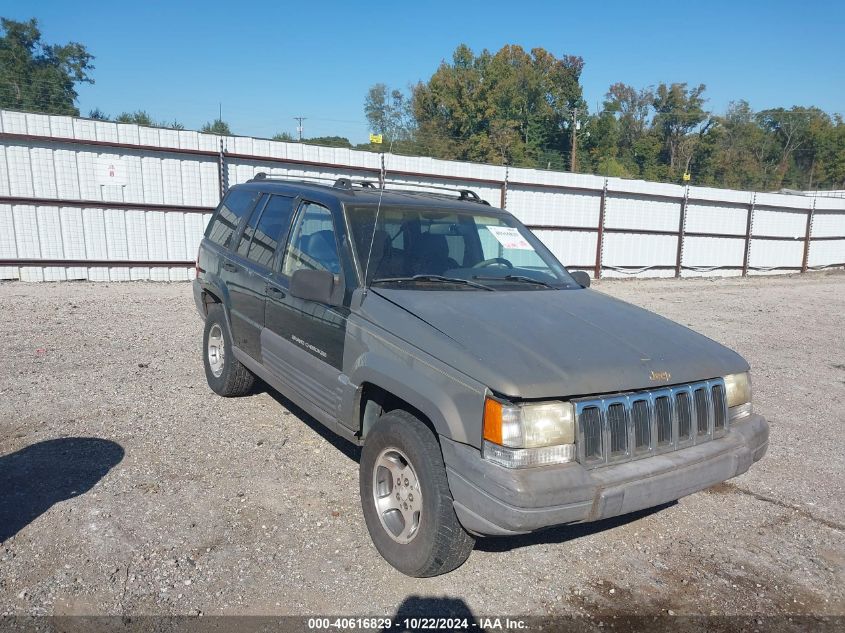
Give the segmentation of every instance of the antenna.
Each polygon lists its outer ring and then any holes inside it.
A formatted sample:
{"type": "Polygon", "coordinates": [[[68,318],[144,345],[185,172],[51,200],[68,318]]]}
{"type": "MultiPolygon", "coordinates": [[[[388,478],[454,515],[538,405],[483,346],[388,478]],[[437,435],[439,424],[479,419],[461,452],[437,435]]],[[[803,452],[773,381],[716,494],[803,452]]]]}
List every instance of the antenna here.
{"type": "MultiPolygon", "coordinates": [[[[371,259],[378,219],[382,202],[383,194],[385,189],[386,171],[386,163],[384,153],[381,154],[380,184],[380,190],[378,203],[376,213],[374,219],[374,225],[365,268],[364,283],[364,293],[362,297],[362,302],[366,297],[368,277],[368,271],[371,259]]],[[[389,155],[392,151],[393,144],[395,139],[395,134],[391,141],[388,153],[389,155]]]]}

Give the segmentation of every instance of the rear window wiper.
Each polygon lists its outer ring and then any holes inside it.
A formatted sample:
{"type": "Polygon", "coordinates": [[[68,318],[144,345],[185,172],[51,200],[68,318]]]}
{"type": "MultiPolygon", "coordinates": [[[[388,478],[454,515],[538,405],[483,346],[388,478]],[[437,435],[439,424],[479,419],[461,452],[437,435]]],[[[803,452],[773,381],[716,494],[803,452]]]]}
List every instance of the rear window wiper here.
{"type": "Polygon", "coordinates": [[[494,281],[497,280],[513,281],[520,282],[529,283],[542,286],[553,289],[558,289],[557,287],[546,282],[526,276],[520,275],[506,275],[501,277],[493,276],[473,276],[473,279],[494,281]]]}
{"type": "Polygon", "coordinates": [[[465,279],[448,277],[432,274],[419,274],[411,276],[373,279],[370,284],[383,283],[392,283],[414,281],[434,281],[462,285],[466,285],[471,287],[489,291],[495,291],[491,287],[465,279]]]}

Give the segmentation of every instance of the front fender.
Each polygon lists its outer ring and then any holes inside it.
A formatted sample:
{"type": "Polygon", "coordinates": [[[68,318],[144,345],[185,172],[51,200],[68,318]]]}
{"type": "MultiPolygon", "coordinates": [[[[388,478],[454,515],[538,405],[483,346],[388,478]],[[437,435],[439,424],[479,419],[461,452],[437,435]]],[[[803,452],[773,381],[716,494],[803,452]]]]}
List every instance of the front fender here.
{"type": "Polygon", "coordinates": [[[360,391],[366,383],[375,385],[403,400],[427,416],[439,434],[455,441],[479,447],[482,433],[482,416],[486,390],[483,386],[419,351],[408,346],[400,347],[381,337],[371,337],[367,344],[368,349],[356,357],[349,381],[358,387],[355,402],[360,398],[360,391]]]}

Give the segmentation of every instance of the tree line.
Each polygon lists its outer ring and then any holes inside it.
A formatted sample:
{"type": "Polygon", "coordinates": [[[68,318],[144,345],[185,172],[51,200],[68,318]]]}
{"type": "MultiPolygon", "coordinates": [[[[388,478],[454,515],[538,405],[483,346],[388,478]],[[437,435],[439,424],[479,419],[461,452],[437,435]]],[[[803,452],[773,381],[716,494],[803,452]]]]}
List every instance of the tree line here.
{"type": "Polygon", "coordinates": [[[756,190],[845,188],[845,124],[840,114],[830,115],[816,107],[790,106],[754,112],[746,100],[732,101],[723,115],[706,110],[705,84],[692,85],[681,82],[639,88],[618,82],[609,87],[600,111],[590,112],[583,98],[580,77],[585,62],[578,56],[557,57],[539,47],[528,51],[510,44],[493,53],[485,50],[478,54],[461,44],[427,81],[417,83],[404,92],[377,83],[369,89],[363,106],[371,130],[384,136],[399,152],[444,158],[538,168],[568,170],[610,176],[756,190]]]}
{"type": "MultiPolygon", "coordinates": [[[[463,43],[429,78],[401,91],[378,82],[367,91],[363,109],[371,132],[383,136],[383,144],[354,144],[343,136],[325,136],[302,139],[305,143],[536,168],[754,190],[845,188],[845,123],[840,113],[831,115],[818,108],[799,106],[753,111],[746,100],[733,101],[722,115],[706,110],[706,86],[680,82],[641,88],[617,82],[609,87],[599,111],[591,112],[584,100],[580,80],[585,60],[572,54],[558,57],[539,47],[529,51],[508,44],[495,53],[485,50],[477,54],[463,43]]],[[[1,18],[0,27],[0,108],[79,116],[76,87],[93,82],[94,58],[82,43],[50,44],[43,42],[35,19],[23,22],[1,18]]],[[[160,121],[144,110],[126,111],[113,117],[96,108],[88,113],[89,118],[184,130],[179,121],[160,121]]],[[[200,131],[224,135],[233,133],[228,123],[219,118],[206,123],[200,131]]],[[[273,140],[296,142],[290,134],[282,131],[273,140]]]]}

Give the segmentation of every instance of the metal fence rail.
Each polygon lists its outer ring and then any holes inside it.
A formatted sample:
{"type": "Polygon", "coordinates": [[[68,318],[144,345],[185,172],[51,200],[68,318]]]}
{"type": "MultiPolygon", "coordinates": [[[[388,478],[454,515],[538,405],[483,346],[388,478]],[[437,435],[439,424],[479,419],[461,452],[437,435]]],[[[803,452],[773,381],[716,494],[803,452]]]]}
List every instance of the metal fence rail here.
{"type": "Polygon", "coordinates": [[[259,172],[308,178],[389,178],[409,186],[433,184],[472,189],[491,204],[509,209],[533,230],[569,268],[586,270],[595,276],[665,276],[734,275],[803,271],[845,265],[845,205],[841,198],[747,192],[649,182],[354,151],[242,137],[228,137],[58,116],[36,115],[0,110],[0,279],[184,280],[193,277],[193,259],[209,215],[228,186],[247,180],[259,172]]]}

